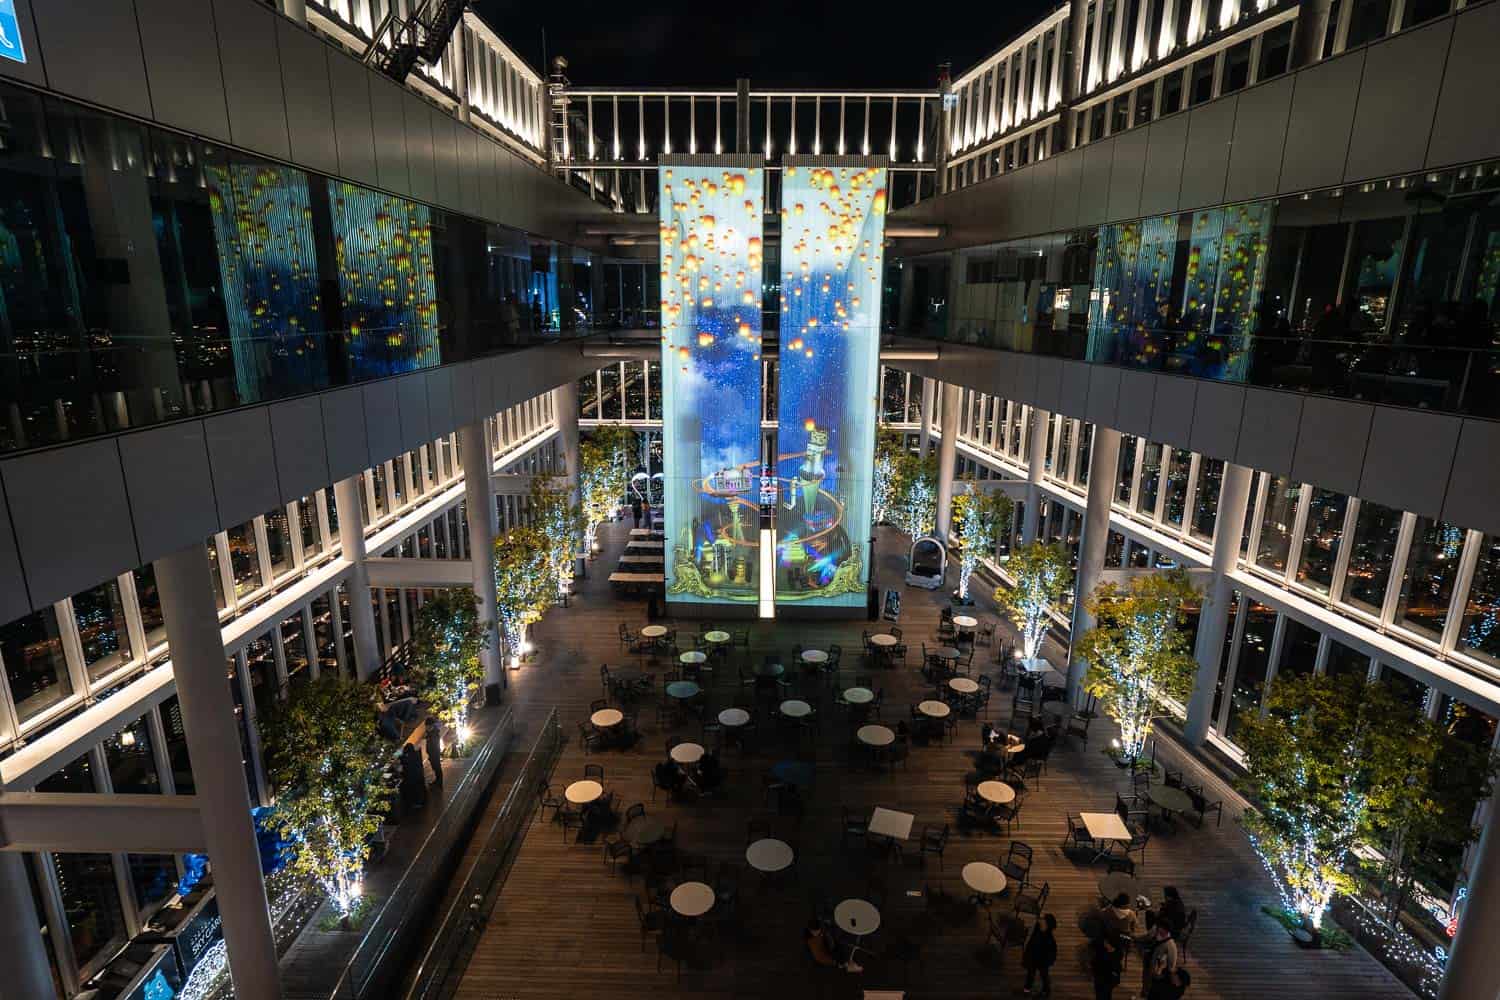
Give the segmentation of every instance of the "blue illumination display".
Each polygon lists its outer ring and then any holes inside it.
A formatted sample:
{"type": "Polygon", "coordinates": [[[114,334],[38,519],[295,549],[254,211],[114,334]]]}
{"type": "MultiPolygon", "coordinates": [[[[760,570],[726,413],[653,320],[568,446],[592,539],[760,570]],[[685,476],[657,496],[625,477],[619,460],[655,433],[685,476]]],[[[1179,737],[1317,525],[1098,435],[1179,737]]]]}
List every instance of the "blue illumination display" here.
{"type": "Polygon", "coordinates": [[[761,462],[760,425],[763,174],[758,157],[663,157],[659,171],[664,440],[666,579],[670,601],[703,603],[748,603],[758,599],[758,472],[761,462]]]}
{"type": "Polygon", "coordinates": [[[782,491],[778,510],[777,601],[843,607],[864,606],[868,581],[875,424],[879,370],[879,319],[887,177],[884,161],[856,158],[788,158],[783,161],[777,475],[782,491]]]}
{"type": "Polygon", "coordinates": [[[17,13],[14,0],[0,0],[0,56],[22,64],[27,61],[21,37],[17,13]]]}

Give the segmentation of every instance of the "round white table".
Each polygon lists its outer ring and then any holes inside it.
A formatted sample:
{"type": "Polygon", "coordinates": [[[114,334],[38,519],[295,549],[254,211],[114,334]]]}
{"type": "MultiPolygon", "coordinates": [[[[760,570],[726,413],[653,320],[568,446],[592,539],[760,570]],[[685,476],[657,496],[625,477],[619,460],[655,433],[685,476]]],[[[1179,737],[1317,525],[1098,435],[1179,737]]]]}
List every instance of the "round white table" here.
{"type": "Polygon", "coordinates": [[[991,896],[1003,892],[1006,887],[1006,876],[998,867],[986,862],[972,862],[965,865],[962,871],[963,882],[975,893],[984,896],[991,896]]]}
{"type": "Polygon", "coordinates": [[[978,794],[984,800],[993,804],[1002,805],[1012,802],[1015,798],[1015,790],[1009,785],[1000,781],[991,780],[978,783],[976,790],[978,794]]]}
{"type": "Polygon", "coordinates": [[[969,678],[963,677],[954,677],[948,683],[949,688],[957,693],[966,695],[977,693],[979,689],[977,682],[969,678]]]}
{"type": "Polygon", "coordinates": [[[860,727],[857,731],[857,737],[860,742],[873,747],[883,747],[891,745],[895,739],[895,733],[889,728],[883,725],[873,724],[860,727]]]}
{"type": "Polygon", "coordinates": [[[719,712],[718,719],[723,726],[732,728],[742,726],[748,723],[750,718],[748,711],[740,708],[729,708],[719,712]]]}
{"type": "Polygon", "coordinates": [[[879,911],[874,905],[863,899],[850,898],[840,902],[835,909],[834,916],[836,925],[845,932],[858,937],[872,933],[880,927],[881,919],[879,911]]]}
{"type": "Polygon", "coordinates": [[[934,700],[926,700],[918,704],[919,713],[934,719],[943,719],[950,715],[951,709],[946,703],[934,700]]]}
{"type": "Polygon", "coordinates": [[[803,718],[808,716],[813,712],[812,708],[807,702],[796,699],[789,699],[781,703],[780,710],[783,715],[789,718],[803,718]]]}
{"type": "Polygon", "coordinates": [[[1014,754],[1025,750],[1026,744],[1022,741],[1016,741],[1014,742],[1007,742],[999,749],[1006,754],[1014,754]]]}
{"type": "Polygon", "coordinates": [[[581,806],[594,802],[603,795],[603,787],[599,782],[592,780],[582,780],[570,784],[565,791],[565,797],[572,804],[581,806]]]}
{"type": "Polygon", "coordinates": [[[701,690],[697,683],[690,681],[674,681],[666,686],[666,692],[669,697],[680,700],[686,700],[697,696],[701,690]]]}
{"type": "Polygon", "coordinates": [[[955,615],[952,619],[954,625],[960,629],[973,629],[978,627],[978,621],[974,617],[966,615],[955,615]]]}
{"type": "Polygon", "coordinates": [[[870,704],[874,699],[874,694],[870,689],[862,687],[851,687],[843,692],[844,700],[850,704],[870,704]]]}
{"type": "Polygon", "coordinates": [[[931,650],[931,655],[943,660],[948,661],[957,660],[961,654],[957,648],[946,646],[941,646],[931,650]]]}
{"type": "Polygon", "coordinates": [[[817,649],[804,649],[801,654],[801,659],[804,663],[815,664],[822,664],[827,662],[828,658],[828,654],[826,651],[817,649]]]}
{"type": "Polygon", "coordinates": [[[681,653],[679,659],[681,663],[691,665],[699,665],[706,662],[707,656],[704,652],[696,650],[689,650],[681,653]]]}
{"type": "Polygon", "coordinates": [[[714,906],[715,896],[712,887],[700,882],[684,882],[673,890],[670,896],[670,904],[673,911],[684,917],[695,918],[707,913],[714,906]]]}
{"type": "Polygon", "coordinates": [[[617,709],[607,708],[594,712],[591,716],[591,721],[594,726],[601,729],[612,728],[623,721],[623,713],[617,709]]]}
{"type": "Polygon", "coordinates": [[[764,873],[773,873],[781,871],[790,866],[794,859],[794,853],[790,845],[778,839],[766,838],[751,843],[746,850],[746,862],[753,868],[764,873]]]}
{"type": "Polygon", "coordinates": [[[641,628],[640,635],[644,638],[653,640],[662,638],[666,636],[668,631],[665,626],[657,625],[649,625],[641,628]]]}
{"type": "Polygon", "coordinates": [[[884,648],[894,647],[898,641],[896,637],[888,633],[880,633],[870,636],[869,641],[871,645],[884,648]]]}
{"type": "Polygon", "coordinates": [[[692,765],[700,761],[706,751],[699,743],[685,742],[674,746],[670,752],[670,756],[673,761],[681,765],[692,765]]]}
{"type": "Polygon", "coordinates": [[[730,633],[722,630],[712,630],[703,634],[704,641],[713,644],[720,644],[729,642],[732,639],[730,633]]]}

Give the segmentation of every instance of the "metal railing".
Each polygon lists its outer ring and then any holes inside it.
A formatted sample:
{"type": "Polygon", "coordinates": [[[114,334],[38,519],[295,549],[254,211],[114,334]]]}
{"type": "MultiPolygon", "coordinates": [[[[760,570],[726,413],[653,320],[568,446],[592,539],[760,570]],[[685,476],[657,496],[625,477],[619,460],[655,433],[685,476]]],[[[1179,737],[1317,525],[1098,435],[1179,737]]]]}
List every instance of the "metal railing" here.
{"type": "Polygon", "coordinates": [[[475,751],[471,765],[451,795],[442,817],[428,834],[409,867],[371,921],[359,945],[329,994],[330,1000],[358,1000],[389,996],[406,965],[406,957],[427,927],[429,913],[447,885],[470,830],[474,812],[496,778],[514,737],[516,726],[513,709],[506,709],[484,742],[475,751]]]}
{"type": "Polygon", "coordinates": [[[506,799],[483,840],[480,855],[450,907],[405,996],[407,1000],[449,1000],[457,991],[484,925],[495,906],[526,829],[536,809],[535,792],[540,782],[550,775],[561,752],[563,742],[557,712],[554,708],[543,724],[539,736],[513,782],[506,799]]]}

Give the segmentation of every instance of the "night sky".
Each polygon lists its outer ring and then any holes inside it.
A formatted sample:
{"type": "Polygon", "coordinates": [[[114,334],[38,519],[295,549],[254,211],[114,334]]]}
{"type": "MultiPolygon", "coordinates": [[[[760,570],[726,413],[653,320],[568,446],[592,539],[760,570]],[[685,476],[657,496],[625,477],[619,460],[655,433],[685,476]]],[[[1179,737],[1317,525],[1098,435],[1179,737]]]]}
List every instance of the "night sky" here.
{"type": "Polygon", "coordinates": [[[737,77],[748,76],[754,85],[775,87],[872,88],[934,86],[938,64],[951,61],[955,75],[984,57],[1058,4],[1044,0],[1007,0],[1001,4],[903,5],[762,2],[757,4],[633,4],[579,0],[568,3],[505,3],[500,0],[474,0],[473,6],[519,54],[545,75],[542,31],[546,32],[546,56],[566,55],[571,81],[577,85],[731,86],[737,77]]]}

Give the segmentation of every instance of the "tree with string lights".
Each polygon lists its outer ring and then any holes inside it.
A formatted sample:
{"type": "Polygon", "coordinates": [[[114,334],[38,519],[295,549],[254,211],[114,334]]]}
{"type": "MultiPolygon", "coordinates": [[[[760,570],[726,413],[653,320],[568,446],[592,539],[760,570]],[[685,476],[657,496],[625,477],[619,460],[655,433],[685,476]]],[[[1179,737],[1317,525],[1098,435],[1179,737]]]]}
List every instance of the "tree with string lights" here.
{"type": "Polygon", "coordinates": [[[904,436],[901,432],[882,427],[877,434],[872,488],[872,519],[875,524],[886,523],[891,520],[897,497],[897,467],[902,455],[907,453],[904,436]]]}
{"type": "Polygon", "coordinates": [[[1155,718],[1159,715],[1167,698],[1181,703],[1191,695],[1196,669],[1188,638],[1179,627],[1183,622],[1183,606],[1197,595],[1183,572],[1175,571],[1135,576],[1125,588],[1104,582],[1085,598],[1085,605],[1097,624],[1078,639],[1077,653],[1090,664],[1083,687],[1097,698],[1107,714],[1120,726],[1118,758],[1133,765],[1140,757],[1155,718]]]}
{"type": "Polygon", "coordinates": [[[483,680],[481,653],[488,645],[489,633],[479,616],[477,596],[468,588],[438,590],[419,610],[413,629],[409,667],[423,699],[457,738],[457,746],[467,741],[467,711],[478,696],[483,680]]]}
{"type": "Polygon", "coordinates": [[[546,545],[545,560],[556,582],[558,595],[570,593],[575,570],[575,552],[584,523],[580,507],[572,502],[569,489],[558,480],[538,476],[533,478],[529,500],[533,520],[543,537],[546,545]]]}
{"type": "Polygon", "coordinates": [[[1410,747],[1420,738],[1421,720],[1415,708],[1402,701],[1387,682],[1367,683],[1363,677],[1348,674],[1335,677],[1307,675],[1274,679],[1262,714],[1252,710],[1240,714],[1236,741],[1243,750],[1246,775],[1241,785],[1256,806],[1242,820],[1252,843],[1277,882],[1286,909],[1301,920],[1307,933],[1316,939],[1333,898],[1353,892],[1357,883],[1348,868],[1357,844],[1377,841],[1399,797],[1409,795],[1410,747]]]}
{"type": "Polygon", "coordinates": [[[594,552],[598,526],[612,518],[622,502],[629,481],[630,457],[635,447],[636,433],[621,425],[604,424],[580,439],[579,499],[584,526],[585,551],[594,552]]]}
{"type": "Polygon", "coordinates": [[[1002,586],[996,590],[994,598],[998,607],[1010,615],[1021,631],[1024,660],[1033,661],[1037,659],[1049,624],[1052,611],[1059,606],[1071,589],[1073,576],[1068,553],[1060,546],[1034,541],[1015,548],[1005,565],[1005,571],[1015,582],[1010,588],[1002,586]]]}
{"type": "Polygon", "coordinates": [[[268,778],[277,796],[271,823],[296,845],[290,867],[322,888],[346,928],[361,896],[363,867],[390,793],[380,776],[392,753],[377,731],[376,688],[327,674],[294,689],[258,721],[268,778]]]}
{"type": "Polygon", "coordinates": [[[896,526],[913,540],[932,534],[935,529],[937,508],[937,487],[938,469],[936,456],[929,455],[925,458],[907,452],[896,458],[891,517],[896,526]]]}
{"type": "Polygon", "coordinates": [[[969,603],[969,582],[974,570],[985,555],[994,552],[998,530],[1009,523],[1012,511],[1012,504],[1009,498],[1001,492],[984,493],[976,491],[972,484],[954,498],[950,550],[956,551],[959,559],[959,573],[957,597],[960,603],[969,603]]]}
{"type": "Polygon", "coordinates": [[[526,630],[551,607],[556,594],[555,576],[547,563],[549,544],[544,534],[534,525],[522,524],[511,527],[504,536],[497,538],[494,547],[494,568],[497,596],[497,611],[508,654],[514,662],[527,653],[526,630]]]}

